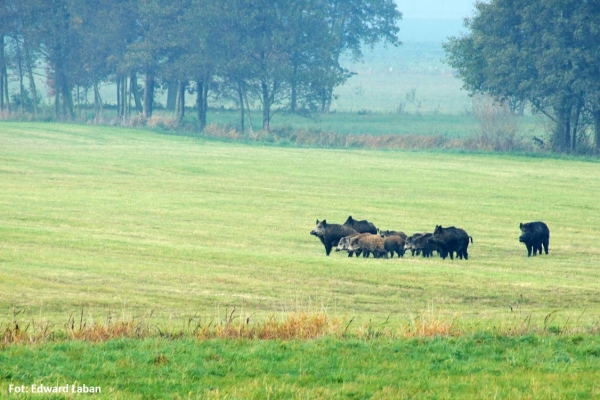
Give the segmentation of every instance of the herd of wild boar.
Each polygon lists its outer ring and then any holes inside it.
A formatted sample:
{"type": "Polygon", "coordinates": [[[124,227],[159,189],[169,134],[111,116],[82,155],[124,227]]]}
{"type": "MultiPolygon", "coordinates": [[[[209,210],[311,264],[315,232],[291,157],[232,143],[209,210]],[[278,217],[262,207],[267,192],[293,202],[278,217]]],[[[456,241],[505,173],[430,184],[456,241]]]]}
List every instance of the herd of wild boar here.
{"type": "MultiPolygon", "coordinates": [[[[465,230],[454,227],[444,227],[437,225],[432,233],[418,233],[408,236],[403,231],[381,231],[372,223],[366,220],[356,220],[349,216],[344,224],[328,224],[326,220],[316,221],[316,227],[309,233],[318,237],[325,247],[327,257],[335,246],[337,252],[344,250],[348,252],[348,257],[363,255],[363,257],[369,257],[372,253],[375,258],[385,257],[403,257],[406,251],[410,251],[412,255],[431,257],[436,252],[443,259],[456,257],[462,259],[468,260],[468,245],[474,241],[465,230]]],[[[519,241],[526,245],[528,256],[542,254],[542,249],[548,254],[550,232],[545,222],[537,221],[538,222],[520,223],[521,234],[519,241]]]]}

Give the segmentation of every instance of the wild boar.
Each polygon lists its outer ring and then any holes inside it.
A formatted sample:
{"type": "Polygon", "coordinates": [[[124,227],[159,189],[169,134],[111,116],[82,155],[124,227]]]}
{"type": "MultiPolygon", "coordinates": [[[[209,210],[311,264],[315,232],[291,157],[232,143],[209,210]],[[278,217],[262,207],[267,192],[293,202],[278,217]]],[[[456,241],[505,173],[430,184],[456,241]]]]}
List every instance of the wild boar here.
{"type": "Polygon", "coordinates": [[[384,239],[380,235],[374,234],[365,233],[354,237],[350,240],[349,251],[356,251],[361,250],[364,257],[368,257],[371,253],[376,258],[383,257],[387,258],[387,253],[385,249],[384,243],[384,239]]]}
{"type": "Polygon", "coordinates": [[[402,237],[405,241],[407,239],[407,235],[404,232],[400,231],[387,230],[383,231],[379,231],[380,235],[384,238],[388,236],[395,235],[402,237]]]}
{"type": "Polygon", "coordinates": [[[550,232],[548,227],[544,222],[536,221],[537,222],[520,223],[520,228],[522,233],[518,240],[525,244],[528,252],[528,257],[532,255],[535,256],[537,251],[541,256],[543,247],[546,254],[548,254],[549,248],[549,242],[550,232]]]}
{"type": "Polygon", "coordinates": [[[388,235],[386,236],[381,236],[384,240],[384,248],[387,253],[389,253],[390,257],[393,258],[395,252],[400,259],[405,253],[404,247],[405,245],[405,239],[399,235],[388,235]]]}
{"type": "Polygon", "coordinates": [[[416,233],[407,238],[405,242],[405,250],[410,250],[412,256],[418,255],[422,255],[424,257],[430,257],[433,255],[433,251],[438,250],[438,248],[430,243],[429,240],[433,233],[416,233]]]}
{"type": "MultiPolygon", "coordinates": [[[[352,234],[354,235],[347,236],[340,239],[338,244],[336,248],[336,252],[346,250],[348,253],[348,257],[352,257],[355,253],[357,258],[361,253],[363,251],[359,250],[361,249],[354,251],[349,250],[350,244],[352,239],[357,236],[360,235],[364,235],[362,234],[352,234]]],[[[365,233],[368,234],[370,233],[365,233]]]]}
{"type": "MultiPolygon", "coordinates": [[[[449,255],[452,260],[454,258],[452,253],[456,252],[458,258],[468,260],[468,251],[469,239],[472,244],[472,239],[465,230],[453,226],[444,228],[440,225],[437,225],[432,236],[429,240],[430,243],[436,245],[441,249],[442,253],[449,255]]],[[[442,258],[446,258],[441,253],[442,258]]]]}
{"type": "Polygon", "coordinates": [[[350,215],[345,222],[344,225],[349,227],[355,230],[360,233],[367,233],[375,234],[377,233],[377,229],[374,224],[366,220],[362,220],[358,221],[353,219],[350,215]]]}
{"type": "Polygon", "coordinates": [[[329,256],[332,248],[338,245],[340,239],[347,236],[359,233],[347,226],[336,224],[328,224],[325,219],[321,221],[317,220],[315,229],[310,232],[310,234],[318,237],[324,245],[326,251],[326,255],[329,256]]]}

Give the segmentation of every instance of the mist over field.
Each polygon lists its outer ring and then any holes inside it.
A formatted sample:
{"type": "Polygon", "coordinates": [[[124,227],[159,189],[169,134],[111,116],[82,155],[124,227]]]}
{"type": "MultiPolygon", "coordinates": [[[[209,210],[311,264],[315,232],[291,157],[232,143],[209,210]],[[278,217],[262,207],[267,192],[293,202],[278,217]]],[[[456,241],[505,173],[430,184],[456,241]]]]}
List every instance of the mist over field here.
{"type": "Polygon", "coordinates": [[[404,111],[411,113],[423,113],[462,114],[471,109],[471,99],[465,91],[461,90],[462,82],[453,75],[452,69],[444,62],[445,55],[440,41],[407,41],[398,47],[378,45],[373,49],[365,49],[363,61],[355,62],[348,56],[342,60],[343,65],[356,73],[343,85],[337,88],[334,92],[338,97],[332,105],[332,109],[345,112],[354,112],[362,110],[391,113],[397,112],[399,106],[404,103],[404,111]]]}

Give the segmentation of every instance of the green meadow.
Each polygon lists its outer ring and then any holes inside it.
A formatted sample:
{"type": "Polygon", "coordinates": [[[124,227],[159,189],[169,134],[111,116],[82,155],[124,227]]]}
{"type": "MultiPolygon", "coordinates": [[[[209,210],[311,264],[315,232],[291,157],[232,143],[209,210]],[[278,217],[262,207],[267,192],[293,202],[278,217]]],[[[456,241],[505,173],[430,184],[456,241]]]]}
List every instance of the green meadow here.
{"type": "MultiPolygon", "coordinates": [[[[450,139],[471,137],[482,133],[482,125],[490,121],[482,121],[472,114],[442,114],[438,113],[416,114],[408,112],[400,114],[388,112],[365,111],[316,114],[305,116],[286,113],[277,113],[273,116],[271,125],[275,131],[282,130],[297,130],[324,134],[331,133],[346,135],[370,135],[376,137],[382,135],[409,135],[425,137],[435,135],[450,139]]],[[[514,119],[517,137],[523,137],[528,144],[531,137],[535,136],[545,139],[547,134],[546,123],[541,115],[525,115],[514,119]]],[[[208,113],[208,122],[213,125],[231,127],[241,130],[239,111],[224,109],[215,109],[208,113]]],[[[184,122],[187,126],[196,126],[197,119],[192,112],[188,112],[184,122]]],[[[261,126],[259,113],[252,113],[253,128],[256,132],[261,126]]],[[[160,112],[156,115],[172,119],[171,113],[166,112],[160,112]]]]}
{"type": "MultiPolygon", "coordinates": [[[[48,388],[68,386],[68,391],[86,386],[100,389],[88,397],[96,399],[156,399],[171,398],[216,399],[475,399],[499,398],[512,399],[595,399],[600,393],[600,340],[598,336],[548,337],[529,336],[517,337],[497,337],[483,334],[471,337],[398,340],[376,339],[365,341],[352,339],[340,340],[323,339],[307,341],[210,341],[145,339],[115,340],[97,344],[78,342],[51,343],[41,346],[11,346],[0,352],[2,397],[24,399],[48,398],[37,393],[42,385],[48,388]],[[25,394],[15,394],[16,385],[23,386],[25,394]]],[[[73,398],[72,393],[54,396],[54,398],[73,398]]]]}
{"type": "Polygon", "coordinates": [[[71,323],[90,326],[110,320],[143,320],[163,333],[189,332],[190,322],[204,326],[230,321],[282,320],[293,313],[320,313],[341,322],[345,335],[306,341],[195,340],[191,334],[181,339],[119,339],[95,344],[75,340],[3,345],[0,356],[0,396],[9,396],[9,385],[101,384],[105,398],[191,397],[196,398],[488,398],[593,398],[598,395],[598,328],[600,321],[600,204],[600,164],[595,160],[476,153],[384,151],[279,147],[213,141],[193,136],[166,135],[148,130],[79,125],[0,122],[0,327],[4,333],[18,325],[32,332],[45,324],[58,333],[71,323]],[[437,225],[463,227],[473,238],[468,261],[405,256],[401,259],[350,258],[334,251],[328,258],[320,241],[309,234],[317,219],[341,224],[349,216],[374,222],[381,229],[402,230],[408,234],[432,230],[437,225]],[[525,246],[518,242],[519,222],[544,220],[551,229],[550,254],[527,258],[525,246]],[[402,334],[425,320],[453,327],[451,336],[405,339],[402,334]]]}

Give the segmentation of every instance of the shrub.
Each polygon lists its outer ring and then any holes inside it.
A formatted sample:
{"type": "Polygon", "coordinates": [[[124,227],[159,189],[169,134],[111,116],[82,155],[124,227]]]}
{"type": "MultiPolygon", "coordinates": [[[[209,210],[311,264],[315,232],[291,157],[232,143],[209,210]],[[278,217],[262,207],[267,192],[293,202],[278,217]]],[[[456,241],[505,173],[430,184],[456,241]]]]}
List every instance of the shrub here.
{"type": "Polygon", "coordinates": [[[154,114],[146,120],[146,125],[151,128],[160,128],[169,130],[173,130],[179,128],[179,121],[176,117],[163,115],[154,114]]]}
{"type": "Polygon", "coordinates": [[[465,139],[465,146],[470,149],[495,151],[531,150],[531,145],[526,143],[521,136],[518,135],[518,117],[511,110],[507,102],[499,102],[487,95],[477,95],[473,97],[473,113],[479,122],[480,130],[472,137],[465,139]]]}

